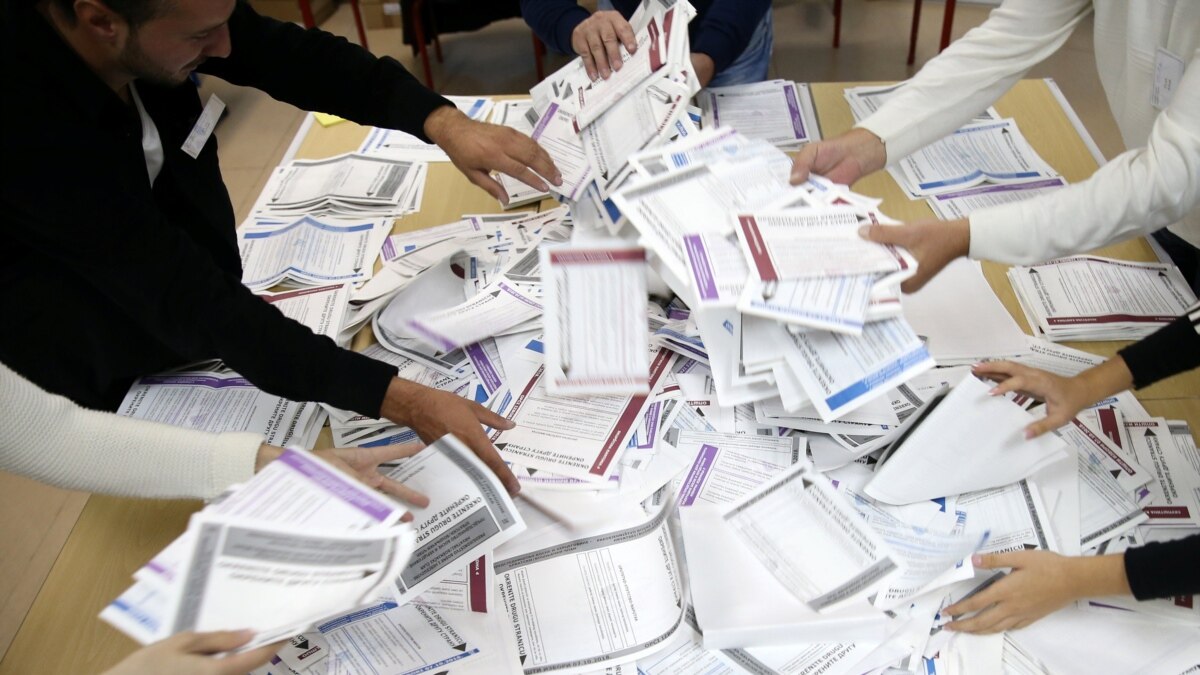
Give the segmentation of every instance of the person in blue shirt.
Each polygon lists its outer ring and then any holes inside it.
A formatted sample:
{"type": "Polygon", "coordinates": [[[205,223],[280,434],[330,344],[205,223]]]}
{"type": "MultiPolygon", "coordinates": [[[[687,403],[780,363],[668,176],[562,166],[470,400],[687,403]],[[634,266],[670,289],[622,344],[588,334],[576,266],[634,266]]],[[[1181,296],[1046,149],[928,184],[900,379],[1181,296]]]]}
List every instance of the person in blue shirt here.
{"type": "MultiPolygon", "coordinates": [[[[699,15],[689,24],[692,63],[702,86],[725,86],[766,80],[773,46],[773,30],[770,0],[696,0],[692,3],[699,15]]],[[[636,42],[628,20],[640,4],[639,0],[600,0],[598,12],[590,13],[573,0],[521,0],[522,15],[537,37],[557,52],[580,55],[589,76],[606,78],[621,67],[620,45],[630,52],[636,51],[636,42]]]]}

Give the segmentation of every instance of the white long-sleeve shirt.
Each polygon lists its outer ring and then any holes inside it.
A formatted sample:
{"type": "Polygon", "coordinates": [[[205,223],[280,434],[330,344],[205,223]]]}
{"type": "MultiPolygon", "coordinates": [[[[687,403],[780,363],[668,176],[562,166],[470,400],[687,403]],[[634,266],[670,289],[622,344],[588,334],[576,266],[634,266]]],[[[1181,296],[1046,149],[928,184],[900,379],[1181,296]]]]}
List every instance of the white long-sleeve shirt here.
{"type": "Polygon", "coordinates": [[[185,429],[84,409],[63,397],[45,392],[0,362],[0,469],[60,487],[115,495],[157,498],[212,498],[233,484],[253,477],[257,452],[263,437],[249,433],[211,433],[185,429]]]}
{"type": "Polygon", "coordinates": [[[1200,3],[1195,0],[1006,0],[987,20],[926,65],[897,95],[859,125],[883,139],[891,163],[955,130],[1002,95],[1032,67],[1060,48],[1087,13],[1095,10],[1095,50],[1100,79],[1128,150],[1108,163],[1085,181],[1020,202],[981,209],[970,214],[970,257],[1023,265],[1088,250],[1166,227],[1193,245],[1200,246],[1200,3]],[[1168,107],[1160,112],[1151,103],[1157,49],[1164,49],[1185,62],[1185,72],[1168,107]]]}

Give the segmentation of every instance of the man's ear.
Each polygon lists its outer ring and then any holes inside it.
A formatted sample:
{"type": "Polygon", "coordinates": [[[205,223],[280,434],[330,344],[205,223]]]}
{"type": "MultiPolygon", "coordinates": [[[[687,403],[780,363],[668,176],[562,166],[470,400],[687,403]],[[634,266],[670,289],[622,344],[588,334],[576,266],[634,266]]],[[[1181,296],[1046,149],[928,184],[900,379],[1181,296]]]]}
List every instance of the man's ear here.
{"type": "Polygon", "coordinates": [[[115,47],[123,43],[124,38],[129,32],[128,24],[123,18],[99,0],[75,0],[74,7],[76,18],[76,26],[87,33],[94,39],[104,44],[115,47]]]}

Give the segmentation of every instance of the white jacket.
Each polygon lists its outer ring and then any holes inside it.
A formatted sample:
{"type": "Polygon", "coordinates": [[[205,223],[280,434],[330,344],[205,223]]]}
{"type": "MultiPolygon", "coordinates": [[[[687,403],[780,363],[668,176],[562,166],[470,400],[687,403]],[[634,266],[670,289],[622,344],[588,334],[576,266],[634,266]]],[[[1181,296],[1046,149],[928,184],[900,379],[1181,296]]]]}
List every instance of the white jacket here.
{"type": "Polygon", "coordinates": [[[251,479],[262,436],[250,433],[211,433],[185,429],[84,409],[62,396],[47,393],[0,362],[0,469],[64,488],[126,496],[172,498],[210,498],[221,494],[229,485],[251,479]]]}
{"type": "Polygon", "coordinates": [[[978,111],[992,104],[1031,68],[1060,48],[1087,13],[1095,10],[1095,49],[1100,78],[1128,151],[1107,163],[1086,181],[1021,202],[982,209],[970,214],[970,257],[1014,264],[1027,264],[1099,247],[1166,227],[1195,246],[1200,246],[1200,0],[1006,0],[987,20],[926,65],[894,98],[860,124],[884,140],[889,160],[893,162],[957,129],[978,111]],[[1186,70],[1169,106],[1161,112],[1150,104],[1157,52],[1161,48],[1184,60],[1186,70]]]}

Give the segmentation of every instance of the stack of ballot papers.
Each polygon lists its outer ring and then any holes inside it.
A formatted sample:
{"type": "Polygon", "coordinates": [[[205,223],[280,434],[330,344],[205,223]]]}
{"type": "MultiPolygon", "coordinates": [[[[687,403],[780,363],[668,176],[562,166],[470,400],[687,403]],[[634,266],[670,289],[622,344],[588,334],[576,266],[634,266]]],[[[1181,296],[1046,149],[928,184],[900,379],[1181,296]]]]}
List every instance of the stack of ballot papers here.
{"type": "Polygon", "coordinates": [[[1038,265],[1010,268],[1008,275],[1021,307],[1035,333],[1054,341],[1081,340],[1135,340],[1147,336],[1173,320],[1196,302],[1196,297],[1177,267],[1168,263],[1143,263],[1084,255],[1052,260],[1038,265]]]}
{"type": "Polygon", "coordinates": [[[266,443],[279,446],[292,445],[311,448],[326,419],[325,411],[316,403],[291,401],[262,391],[245,378],[219,364],[200,364],[165,373],[140,377],[134,382],[116,411],[118,415],[210,432],[250,432],[262,435],[266,443]]]}
{"type": "Polygon", "coordinates": [[[243,274],[243,284],[252,289],[263,289],[280,284],[311,286],[351,283],[360,284],[370,279],[383,242],[392,229],[392,218],[352,220],[324,217],[305,216],[295,220],[286,220],[258,217],[250,219],[238,228],[238,238],[243,274]]]}
{"type": "Polygon", "coordinates": [[[237,486],[193,516],[187,531],[135,573],[135,584],[103,610],[100,617],[143,644],[183,631],[251,629],[258,633],[247,648],[286,639],[292,640],[274,663],[309,672],[367,672],[390,664],[389,672],[421,672],[436,665],[472,666],[475,672],[515,672],[520,661],[511,642],[498,638],[506,628],[494,600],[493,552],[525,529],[525,522],[495,476],[454,436],[447,436],[389,470],[387,476],[428,496],[430,505],[410,511],[303,450],[289,449],[244,485],[237,486]],[[399,633],[420,639],[389,657],[391,664],[374,660],[399,647],[391,638],[399,633]]]}
{"type": "Polygon", "coordinates": [[[328,216],[348,218],[383,216],[395,217],[418,210],[421,201],[428,167],[426,163],[351,153],[318,160],[294,160],[274,170],[252,210],[255,216],[281,218],[311,216],[328,216]]]}
{"type": "MultiPolygon", "coordinates": [[[[976,208],[1026,199],[1039,193],[1066,185],[1065,181],[1036,153],[1021,133],[1014,120],[1001,117],[994,108],[988,108],[962,128],[894,163],[888,171],[911,199],[927,199],[935,212],[942,219],[960,219],[976,208]]],[[[903,90],[904,84],[847,88],[844,95],[857,122],[862,121],[903,90]]]]}
{"type": "Polygon", "coordinates": [[[821,139],[814,122],[816,118],[808,85],[785,80],[771,80],[751,84],[707,88],[697,97],[703,113],[704,127],[730,127],[750,138],[761,139],[787,151],[798,150],[804,143],[821,139]]]}

